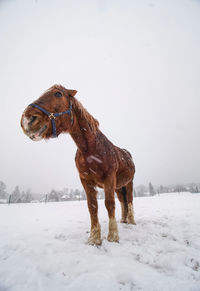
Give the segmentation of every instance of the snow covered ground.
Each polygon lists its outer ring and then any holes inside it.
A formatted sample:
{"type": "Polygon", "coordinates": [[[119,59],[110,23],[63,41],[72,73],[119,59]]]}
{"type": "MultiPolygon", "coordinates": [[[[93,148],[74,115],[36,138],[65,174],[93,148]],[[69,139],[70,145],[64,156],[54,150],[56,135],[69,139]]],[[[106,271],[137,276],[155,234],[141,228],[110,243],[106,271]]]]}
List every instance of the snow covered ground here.
{"type": "MultiPolygon", "coordinates": [[[[120,243],[111,243],[106,240],[108,219],[104,205],[104,201],[99,201],[99,214],[102,230],[103,242],[101,247],[90,246],[86,244],[89,228],[89,216],[86,201],[39,204],[26,204],[0,205],[0,291],[76,291],[80,290],[87,291],[119,291],[139,290],[152,291],[185,290],[200,291],[200,194],[164,194],[160,196],[134,199],[136,226],[119,224],[120,243]]],[[[120,207],[117,201],[116,210],[117,221],[120,219],[120,207]]]]}

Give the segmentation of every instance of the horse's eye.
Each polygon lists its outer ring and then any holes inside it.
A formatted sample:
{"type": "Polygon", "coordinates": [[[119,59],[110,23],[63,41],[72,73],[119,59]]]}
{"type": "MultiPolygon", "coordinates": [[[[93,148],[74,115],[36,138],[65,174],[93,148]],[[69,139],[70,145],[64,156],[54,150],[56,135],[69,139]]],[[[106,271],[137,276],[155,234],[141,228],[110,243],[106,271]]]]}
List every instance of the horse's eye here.
{"type": "Polygon", "coordinates": [[[57,91],[54,95],[57,97],[62,97],[62,93],[58,91],[58,93],[57,91]]]}

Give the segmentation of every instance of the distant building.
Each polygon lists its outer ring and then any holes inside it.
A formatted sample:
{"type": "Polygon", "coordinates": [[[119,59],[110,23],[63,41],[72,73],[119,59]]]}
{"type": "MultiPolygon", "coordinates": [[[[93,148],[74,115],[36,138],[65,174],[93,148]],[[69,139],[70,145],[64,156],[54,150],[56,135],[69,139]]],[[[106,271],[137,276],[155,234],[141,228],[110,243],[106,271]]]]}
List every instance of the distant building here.
{"type": "Polygon", "coordinates": [[[70,199],[70,195],[68,194],[64,194],[66,195],[62,195],[60,199],[62,201],[69,201],[70,199]]]}

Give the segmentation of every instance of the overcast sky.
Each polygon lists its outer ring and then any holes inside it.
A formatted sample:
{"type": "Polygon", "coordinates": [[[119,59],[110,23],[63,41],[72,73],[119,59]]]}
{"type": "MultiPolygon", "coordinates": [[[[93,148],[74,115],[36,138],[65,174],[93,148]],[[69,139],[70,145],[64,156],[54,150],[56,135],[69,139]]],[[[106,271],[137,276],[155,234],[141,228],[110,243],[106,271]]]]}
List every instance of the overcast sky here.
{"type": "Polygon", "coordinates": [[[27,105],[39,97],[42,92],[56,83],[78,90],[77,98],[100,123],[100,129],[114,144],[127,149],[131,152],[136,165],[135,185],[151,182],[156,185],[179,183],[200,182],[200,27],[200,1],[194,0],[167,1],[159,0],[110,0],[106,1],[78,0],[20,0],[0,0],[0,121],[0,179],[6,183],[9,192],[17,185],[22,189],[31,188],[33,192],[45,193],[54,188],[59,190],[65,188],[81,188],[74,160],[76,146],[69,135],[60,135],[58,139],[53,139],[48,141],[34,142],[24,135],[20,127],[21,114],[27,105]]]}

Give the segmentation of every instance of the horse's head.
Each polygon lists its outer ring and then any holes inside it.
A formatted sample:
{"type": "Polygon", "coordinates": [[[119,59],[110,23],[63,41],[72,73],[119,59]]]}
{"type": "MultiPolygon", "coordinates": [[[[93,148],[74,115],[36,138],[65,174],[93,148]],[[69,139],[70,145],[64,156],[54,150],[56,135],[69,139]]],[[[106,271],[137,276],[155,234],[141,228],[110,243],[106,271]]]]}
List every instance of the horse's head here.
{"type": "Polygon", "coordinates": [[[70,128],[73,121],[72,106],[72,99],[78,91],[72,90],[67,89],[60,85],[54,85],[49,89],[40,97],[26,108],[22,116],[21,121],[21,125],[23,130],[25,134],[33,140],[38,141],[42,139],[46,139],[57,136],[62,132],[67,132],[70,128]]]}

